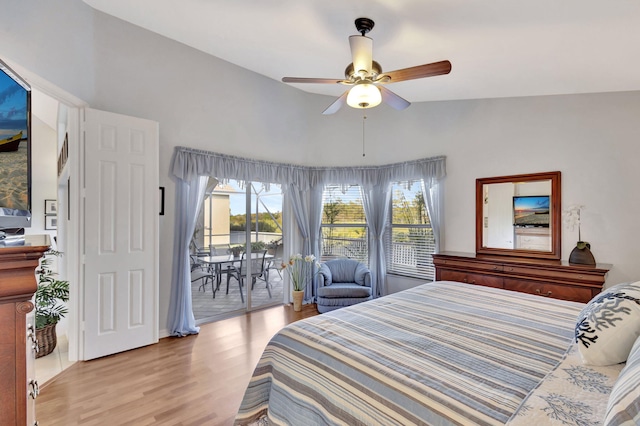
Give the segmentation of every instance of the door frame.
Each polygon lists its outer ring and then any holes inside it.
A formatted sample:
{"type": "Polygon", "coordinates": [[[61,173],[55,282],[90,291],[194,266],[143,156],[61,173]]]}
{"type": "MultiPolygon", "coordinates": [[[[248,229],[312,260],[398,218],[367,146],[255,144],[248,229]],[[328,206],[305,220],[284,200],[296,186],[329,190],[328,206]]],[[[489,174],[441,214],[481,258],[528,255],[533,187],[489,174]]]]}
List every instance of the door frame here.
{"type": "Polygon", "coordinates": [[[67,207],[69,218],[66,225],[59,229],[57,235],[58,250],[65,254],[57,260],[59,271],[64,279],[70,281],[70,299],[67,303],[68,311],[67,319],[68,323],[67,334],[69,345],[68,357],[70,362],[79,360],[79,338],[83,332],[80,328],[82,290],[80,284],[80,221],[80,197],[77,177],[80,177],[80,110],[90,104],[60,88],[39,75],[6,58],[2,59],[16,72],[22,76],[33,88],[45,94],[58,102],[57,123],[57,146],[56,155],[58,155],[66,133],[68,137],[68,158],[66,164],[57,180],[59,195],[61,191],[67,191],[66,195],[69,199],[67,207]],[[70,178],[71,185],[67,190],[67,183],[70,178]]]}

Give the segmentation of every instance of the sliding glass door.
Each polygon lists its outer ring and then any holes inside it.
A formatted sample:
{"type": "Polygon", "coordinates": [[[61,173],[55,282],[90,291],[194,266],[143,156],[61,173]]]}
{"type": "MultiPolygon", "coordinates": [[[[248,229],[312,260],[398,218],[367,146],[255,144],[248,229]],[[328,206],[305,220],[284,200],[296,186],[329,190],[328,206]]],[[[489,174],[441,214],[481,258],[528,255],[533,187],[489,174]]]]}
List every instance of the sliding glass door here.
{"type": "Polygon", "coordinates": [[[200,218],[194,234],[194,243],[192,247],[192,293],[193,310],[197,323],[207,322],[244,311],[283,303],[283,280],[278,268],[282,260],[282,191],[279,185],[254,182],[244,184],[230,179],[229,183],[219,184],[206,193],[200,218]],[[250,251],[246,244],[250,241],[250,251]]]}

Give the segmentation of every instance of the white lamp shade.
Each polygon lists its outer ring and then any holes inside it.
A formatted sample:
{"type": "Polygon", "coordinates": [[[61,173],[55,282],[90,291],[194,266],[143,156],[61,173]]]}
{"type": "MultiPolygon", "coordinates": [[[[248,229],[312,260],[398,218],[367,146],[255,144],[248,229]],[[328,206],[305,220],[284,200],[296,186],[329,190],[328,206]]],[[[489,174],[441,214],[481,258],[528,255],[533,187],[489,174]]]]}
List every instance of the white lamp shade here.
{"type": "Polygon", "coordinates": [[[349,39],[352,56],[352,60],[355,74],[359,75],[361,70],[366,75],[371,72],[372,66],[372,56],[373,42],[371,38],[358,35],[351,35],[349,39]]]}
{"type": "Polygon", "coordinates": [[[375,85],[367,83],[358,83],[350,90],[347,99],[347,104],[354,108],[371,108],[380,104],[382,100],[382,97],[379,89],[375,85]]]}

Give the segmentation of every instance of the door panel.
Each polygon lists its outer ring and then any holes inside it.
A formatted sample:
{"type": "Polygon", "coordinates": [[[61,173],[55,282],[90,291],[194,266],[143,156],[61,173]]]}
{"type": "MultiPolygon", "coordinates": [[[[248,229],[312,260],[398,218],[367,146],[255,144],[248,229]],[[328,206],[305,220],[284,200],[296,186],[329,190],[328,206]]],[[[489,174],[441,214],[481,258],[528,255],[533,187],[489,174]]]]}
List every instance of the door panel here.
{"type": "Polygon", "coordinates": [[[83,359],[87,360],[158,342],[158,126],[156,122],[86,108],[84,127],[84,256],[84,322],[83,359]]]}

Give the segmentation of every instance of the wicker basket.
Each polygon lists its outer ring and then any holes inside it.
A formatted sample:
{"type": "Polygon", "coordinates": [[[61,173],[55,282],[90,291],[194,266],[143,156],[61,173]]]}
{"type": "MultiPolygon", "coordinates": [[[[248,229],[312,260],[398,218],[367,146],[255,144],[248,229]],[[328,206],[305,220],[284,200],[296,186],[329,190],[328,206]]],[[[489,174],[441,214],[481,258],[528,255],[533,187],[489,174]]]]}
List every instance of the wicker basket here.
{"type": "Polygon", "coordinates": [[[51,324],[36,330],[36,336],[38,344],[39,349],[36,355],[36,359],[50,354],[55,348],[57,343],[56,324],[51,324]]]}

